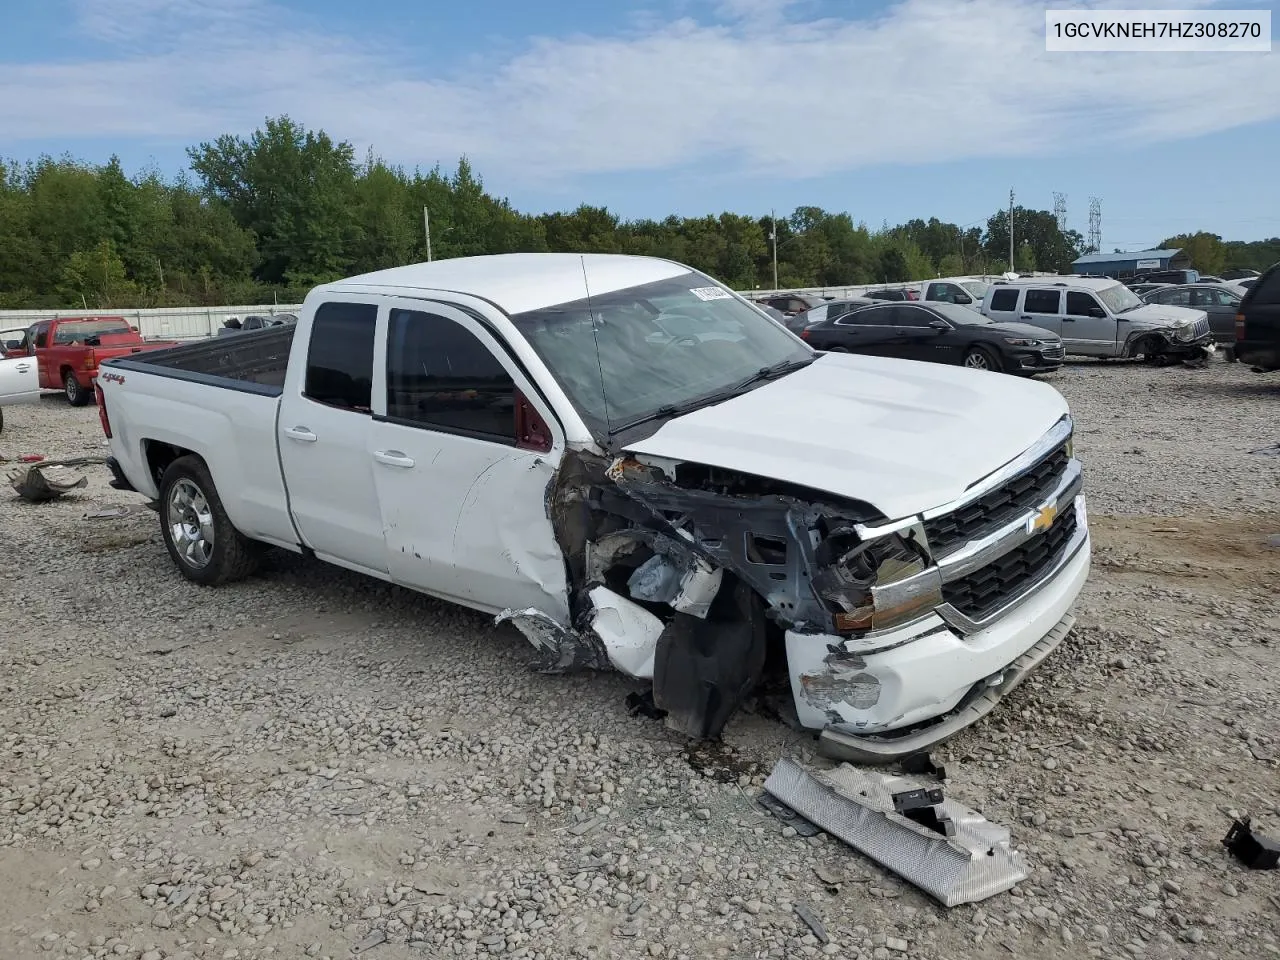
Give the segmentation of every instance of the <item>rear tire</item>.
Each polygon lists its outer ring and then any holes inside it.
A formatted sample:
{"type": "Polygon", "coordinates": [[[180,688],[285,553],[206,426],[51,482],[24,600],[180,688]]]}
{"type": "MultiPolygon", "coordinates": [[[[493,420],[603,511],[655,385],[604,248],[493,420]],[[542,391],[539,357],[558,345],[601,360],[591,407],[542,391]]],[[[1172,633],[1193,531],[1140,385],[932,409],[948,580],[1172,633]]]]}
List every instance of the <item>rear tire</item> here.
{"type": "Polygon", "coordinates": [[[92,392],[81,386],[72,371],[67,371],[64,376],[64,392],[70,404],[77,407],[87,405],[92,397],[92,392]]]}
{"type": "Polygon", "coordinates": [[[1002,366],[997,358],[987,347],[975,346],[968,351],[961,365],[971,369],[985,370],[993,372],[1002,372],[1002,366]]]}
{"type": "Polygon", "coordinates": [[[207,467],[202,459],[193,454],[175,459],[165,470],[160,485],[159,514],[162,535],[170,555],[180,572],[186,579],[202,585],[213,586],[243,579],[255,572],[265,549],[263,545],[246,537],[235,528],[226,513],[207,467]]]}

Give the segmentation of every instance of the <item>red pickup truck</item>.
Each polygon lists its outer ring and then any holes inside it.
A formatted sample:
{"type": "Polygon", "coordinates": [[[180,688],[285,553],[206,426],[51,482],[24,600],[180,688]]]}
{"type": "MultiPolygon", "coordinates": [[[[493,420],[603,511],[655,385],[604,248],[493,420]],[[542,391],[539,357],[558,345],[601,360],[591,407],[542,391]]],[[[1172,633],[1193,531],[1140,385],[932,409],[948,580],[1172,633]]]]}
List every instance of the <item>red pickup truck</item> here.
{"type": "Polygon", "coordinates": [[[40,388],[64,391],[69,402],[76,406],[87,405],[94,397],[93,387],[99,365],[103,360],[148,350],[178,345],[176,341],[146,341],[123,317],[93,316],[38,321],[27,329],[19,347],[7,350],[6,357],[34,356],[37,362],[40,388]]]}

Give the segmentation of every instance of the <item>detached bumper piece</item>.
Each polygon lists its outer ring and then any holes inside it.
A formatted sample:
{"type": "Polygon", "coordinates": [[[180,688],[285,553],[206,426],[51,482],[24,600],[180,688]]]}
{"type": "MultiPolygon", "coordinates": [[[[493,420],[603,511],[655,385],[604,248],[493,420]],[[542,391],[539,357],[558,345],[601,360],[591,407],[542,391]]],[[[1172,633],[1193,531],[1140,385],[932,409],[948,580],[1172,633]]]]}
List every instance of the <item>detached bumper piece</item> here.
{"type": "Polygon", "coordinates": [[[765,790],[798,814],[916,886],[947,907],[980,901],[1008,890],[1028,875],[1023,856],[1011,848],[1009,831],[984,819],[979,813],[941,796],[939,788],[920,789],[908,779],[865,771],[845,765],[816,777],[791,760],[780,760],[765,783],[765,790]]]}
{"type": "Polygon", "coordinates": [[[1280,864],[1280,842],[1254,832],[1249,816],[1234,821],[1222,843],[1228,851],[1250,869],[1259,870],[1275,870],[1280,864]]]}

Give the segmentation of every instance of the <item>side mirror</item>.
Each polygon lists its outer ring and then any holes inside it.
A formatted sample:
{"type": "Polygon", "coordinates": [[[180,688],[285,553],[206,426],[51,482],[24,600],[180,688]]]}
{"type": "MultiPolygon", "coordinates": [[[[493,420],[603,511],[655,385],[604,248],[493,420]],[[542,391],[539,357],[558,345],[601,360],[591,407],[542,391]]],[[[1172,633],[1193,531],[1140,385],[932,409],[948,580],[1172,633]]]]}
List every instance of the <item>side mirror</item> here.
{"type": "Polygon", "coordinates": [[[954,294],[954,303],[963,305],[973,304],[973,299],[966,294],[960,293],[954,294]]]}
{"type": "Polygon", "coordinates": [[[937,319],[930,321],[929,326],[933,329],[939,332],[949,331],[952,327],[945,321],[940,319],[937,319]]]}
{"type": "Polygon", "coordinates": [[[8,340],[10,341],[5,341],[3,345],[6,350],[14,350],[22,348],[22,340],[8,340]]]}
{"type": "Polygon", "coordinates": [[[1105,310],[1100,307],[1094,306],[1088,309],[1088,316],[1095,318],[1105,318],[1107,315],[1105,310]]]}

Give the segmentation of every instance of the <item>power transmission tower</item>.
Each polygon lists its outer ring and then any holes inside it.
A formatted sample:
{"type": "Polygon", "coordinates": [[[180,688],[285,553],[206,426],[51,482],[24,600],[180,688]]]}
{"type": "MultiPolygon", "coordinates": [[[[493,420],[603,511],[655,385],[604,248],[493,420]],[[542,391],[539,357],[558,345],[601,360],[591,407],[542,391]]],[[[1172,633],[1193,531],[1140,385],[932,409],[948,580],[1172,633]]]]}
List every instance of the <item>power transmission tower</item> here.
{"type": "Polygon", "coordinates": [[[1053,192],[1054,204],[1054,215],[1057,222],[1057,227],[1060,232],[1065,233],[1067,228],[1067,218],[1066,195],[1059,192],[1053,192]]]}
{"type": "Polygon", "coordinates": [[[1088,245],[1092,252],[1100,252],[1101,246],[1101,198],[1091,197],[1089,201],[1089,212],[1088,245]]]}

